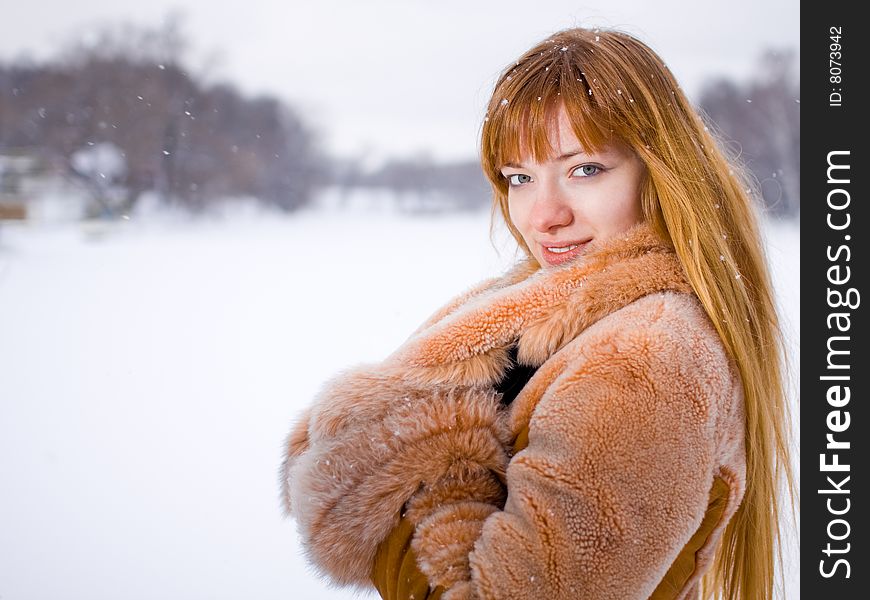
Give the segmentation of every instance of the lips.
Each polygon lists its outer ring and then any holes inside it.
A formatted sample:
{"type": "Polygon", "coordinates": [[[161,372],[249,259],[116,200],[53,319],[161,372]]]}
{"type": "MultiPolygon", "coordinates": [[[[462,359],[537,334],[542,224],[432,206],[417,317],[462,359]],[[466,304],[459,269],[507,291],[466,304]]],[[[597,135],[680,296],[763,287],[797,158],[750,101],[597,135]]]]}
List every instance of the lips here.
{"type": "Polygon", "coordinates": [[[583,241],[571,241],[543,244],[539,244],[541,250],[541,254],[543,258],[549,265],[553,266],[561,264],[568,261],[584,252],[588,244],[591,240],[583,241]],[[568,248],[575,245],[576,247],[567,251],[557,252],[553,252],[547,248],[568,248]]]}

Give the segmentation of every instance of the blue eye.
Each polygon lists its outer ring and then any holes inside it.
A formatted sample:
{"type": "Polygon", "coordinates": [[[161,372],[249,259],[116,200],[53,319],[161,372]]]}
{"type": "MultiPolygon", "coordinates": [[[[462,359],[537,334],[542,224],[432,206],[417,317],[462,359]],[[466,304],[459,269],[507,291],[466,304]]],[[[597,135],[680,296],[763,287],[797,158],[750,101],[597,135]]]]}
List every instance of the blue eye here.
{"type": "Polygon", "coordinates": [[[596,165],[590,164],[581,165],[571,173],[580,177],[586,177],[593,176],[597,174],[602,171],[602,168],[596,165]]]}
{"type": "Polygon", "coordinates": [[[508,176],[508,181],[511,186],[515,186],[520,185],[531,182],[531,176],[524,174],[513,174],[508,176]]]}

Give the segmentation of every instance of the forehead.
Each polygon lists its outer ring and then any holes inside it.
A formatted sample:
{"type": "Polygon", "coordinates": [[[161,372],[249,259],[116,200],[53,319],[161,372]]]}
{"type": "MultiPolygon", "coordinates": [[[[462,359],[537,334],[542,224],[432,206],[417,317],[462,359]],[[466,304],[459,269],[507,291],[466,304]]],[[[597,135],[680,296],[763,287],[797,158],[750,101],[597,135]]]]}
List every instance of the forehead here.
{"type": "Polygon", "coordinates": [[[583,146],[574,130],[572,123],[564,107],[560,107],[555,116],[546,128],[546,134],[550,144],[554,151],[557,155],[562,153],[567,149],[586,151],[583,146]]]}

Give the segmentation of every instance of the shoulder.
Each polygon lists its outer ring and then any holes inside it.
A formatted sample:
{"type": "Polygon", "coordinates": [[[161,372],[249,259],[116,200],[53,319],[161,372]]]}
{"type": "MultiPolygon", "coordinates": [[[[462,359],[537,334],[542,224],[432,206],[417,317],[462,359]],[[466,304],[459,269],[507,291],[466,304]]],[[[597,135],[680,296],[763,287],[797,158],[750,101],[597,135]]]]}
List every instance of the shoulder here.
{"type": "Polygon", "coordinates": [[[695,295],[678,292],[664,291],[645,296],[606,316],[587,329],[563,349],[562,368],[550,387],[557,397],[589,398],[595,396],[590,390],[606,390],[608,411],[625,402],[628,411],[640,410],[646,399],[651,407],[686,410],[708,423],[731,408],[739,395],[740,381],[718,333],[695,295]]]}
{"type": "Polygon", "coordinates": [[[717,372],[729,369],[730,361],[719,334],[696,296],[692,294],[668,291],[663,291],[645,296],[608,315],[586,330],[574,341],[577,347],[573,350],[580,356],[594,354],[617,355],[610,357],[618,360],[620,355],[628,353],[634,357],[645,356],[653,363],[663,359],[680,363],[688,362],[698,370],[717,372]]]}

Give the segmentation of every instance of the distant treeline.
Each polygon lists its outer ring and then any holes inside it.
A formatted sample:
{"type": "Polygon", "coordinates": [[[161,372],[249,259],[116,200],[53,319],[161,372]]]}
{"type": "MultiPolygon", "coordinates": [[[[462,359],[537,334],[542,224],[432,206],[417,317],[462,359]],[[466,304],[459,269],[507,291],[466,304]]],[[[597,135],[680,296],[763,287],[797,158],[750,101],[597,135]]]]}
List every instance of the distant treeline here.
{"type": "MultiPolygon", "coordinates": [[[[309,204],[317,187],[331,184],[349,193],[362,187],[388,190],[407,209],[475,209],[489,204],[490,190],[476,160],[444,164],[420,156],[391,160],[373,172],[360,170],[356,162],[327,157],[318,151],[317,140],[302,116],[280,100],[270,97],[247,98],[231,84],[207,84],[182,66],[185,42],[176,23],[170,22],[157,30],[126,26],[106,29],[47,63],[0,64],[0,154],[31,152],[89,191],[96,213],[111,216],[128,213],[145,192],[157,193],[165,202],[200,209],[217,199],[251,196],[288,211],[309,204]]],[[[761,58],[755,75],[745,82],[720,78],[709,82],[698,97],[699,107],[724,138],[728,149],[755,175],[768,210],[781,215],[800,214],[799,170],[800,164],[799,89],[793,53],[769,51],[761,58]]]]}
{"type": "Polygon", "coordinates": [[[75,46],[49,63],[0,65],[0,153],[31,152],[88,187],[103,214],[123,214],[130,210],[144,192],[156,192],[166,201],[197,208],[216,198],[252,196],[289,211],[306,203],[322,169],[311,132],[297,113],[274,97],[245,98],[232,84],[205,85],[181,66],[180,56],[185,42],[172,22],[157,30],[126,27],[105,30],[88,43],[75,46]]]}

